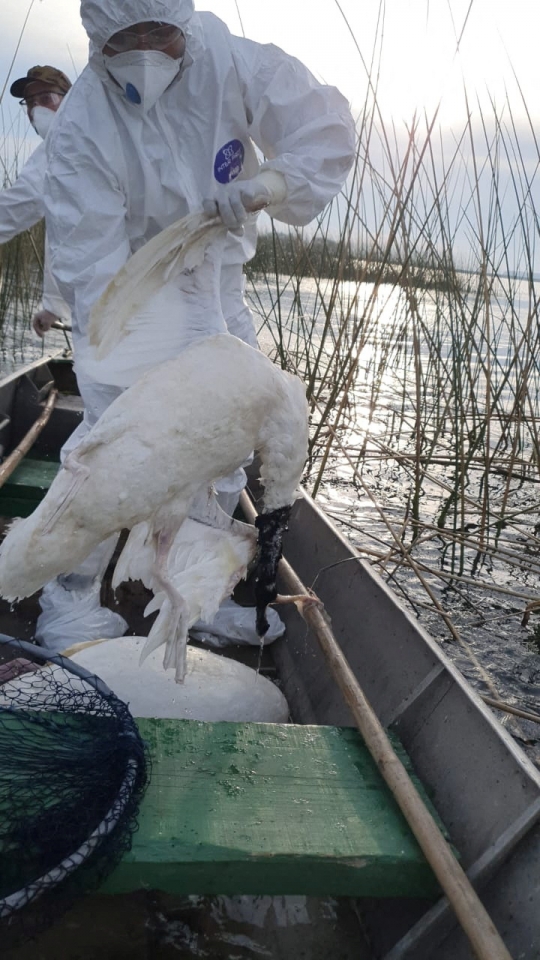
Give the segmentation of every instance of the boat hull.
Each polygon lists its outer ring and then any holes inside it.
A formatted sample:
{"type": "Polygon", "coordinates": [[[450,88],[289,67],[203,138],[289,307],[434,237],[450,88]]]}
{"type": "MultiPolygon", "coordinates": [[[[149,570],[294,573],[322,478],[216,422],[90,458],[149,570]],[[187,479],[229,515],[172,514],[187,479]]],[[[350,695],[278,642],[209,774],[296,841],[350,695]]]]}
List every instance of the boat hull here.
{"type": "MultiPolygon", "coordinates": [[[[533,960],[540,956],[540,912],[536,905],[540,880],[540,774],[446,656],[437,643],[424,631],[370,566],[364,562],[309,497],[303,495],[296,501],[285,543],[285,556],[305,585],[312,586],[325,605],[335,634],[357,678],[383,724],[398,734],[460,857],[514,958],[533,960]]],[[[402,898],[398,900],[362,900],[359,908],[368,930],[373,956],[394,960],[470,960],[471,951],[443,900],[437,905],[402,898]]],[[[34,364],[0,383],[0,441],[4,455],[10,452],[39,414],[52,380],[64,391],[58,408],[31,455],[52,458],[82,417],[82,404],[75,394],[71,366],[57,357],[49,362],[34,364]]],[[[271,647],[271,654],[295,723],[352,727],[353,721],[316,642],[295,610],[284,608],[288,635],[271,647]]],[[[261,496],[255,463],[251,470],[250,487],[256,500],[261,496]]],[[[144,608],[131,593],[122,612],[144,608]]],[[[1,630],[16,636],[20,631],[6,629],[6,617],[16,616],[5,610],[1,630]]]]}

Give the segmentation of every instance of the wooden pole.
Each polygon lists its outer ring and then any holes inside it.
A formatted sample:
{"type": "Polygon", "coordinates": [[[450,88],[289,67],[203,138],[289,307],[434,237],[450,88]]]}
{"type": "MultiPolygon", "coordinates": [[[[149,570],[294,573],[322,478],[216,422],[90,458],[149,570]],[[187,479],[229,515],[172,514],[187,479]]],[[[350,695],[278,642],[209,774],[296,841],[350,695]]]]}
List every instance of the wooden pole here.
{"type": "Polygon", "coordinates": [[[495,709],[532,722],[540,723],[540,714],[530,711],[526,711],[504,701],[497,700],[485,695],[480,695],[483,702],[495,709]]]}
{"type": "MultiPolygon", "coordinates": [[[[305,607],[303,616],[315,635],[331,671],[354,718],[367,747],[398,804],[452,907],[462,928],[467,936],[478,960],[513,960],[483,905],[409,776],[405,768],[397,756],[383,727],[366,697],[335,638],[323,612],[314,605],[305,607]]],[[[310,596],[308,591],[286,560],[281,559],[279,572],[290,594],[310,596]]],[[[247,518],[253,523],[257,513],[247,495],[243,492],[240,504],[247,518]]]]}
{"type": "Polygon", "coordinates": [[[58,389],[52,389],[49,394],[43,411],[16,448],[11,453],[0,466],[0,487],[4,484],[32,446],[36,439],[47,423],[52,413],[58,394],[58,389]]]}

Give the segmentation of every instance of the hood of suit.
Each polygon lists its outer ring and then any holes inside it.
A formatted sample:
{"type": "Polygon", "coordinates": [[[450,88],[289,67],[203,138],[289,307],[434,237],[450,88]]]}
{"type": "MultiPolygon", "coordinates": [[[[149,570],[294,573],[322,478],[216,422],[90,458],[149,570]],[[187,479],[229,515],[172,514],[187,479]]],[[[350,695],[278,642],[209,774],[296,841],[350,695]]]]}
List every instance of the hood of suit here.
{"type": "Polygon", "coordinates": [[[158,21],[174,25],[182,29],[186,38],[186,50],[190,50],[190,40],[192,36],[191,24],[194,8],[193,0],[81,0],[81,19],[90,40],[90,61],[93,66],[99,66],[102,59],[102,49],[113,34],[139,23],[154,21],[158,21]]]}

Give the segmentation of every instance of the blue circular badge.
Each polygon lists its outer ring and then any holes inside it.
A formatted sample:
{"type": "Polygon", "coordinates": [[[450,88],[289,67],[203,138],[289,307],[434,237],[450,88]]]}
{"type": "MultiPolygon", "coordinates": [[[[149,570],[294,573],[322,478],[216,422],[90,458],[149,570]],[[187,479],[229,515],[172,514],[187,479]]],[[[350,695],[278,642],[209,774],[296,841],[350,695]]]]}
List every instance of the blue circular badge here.
{"type": "Polygon", "coordinates": [[[245,150],[241,141],[237,139],[233,139],[224,145],[217,153],[214,164],[214,174],[215,178],[219,183],[225,184],[229,183],[238,177],[243,168],[245,154],[245,150]]]}
{"type": "Polygon", "coordinates": [[[126,97],[129,102],[136,104],[141,104],[142,100],[140,95],[136,87],[132,83],[128,82],[126,86],[126,97]]]}

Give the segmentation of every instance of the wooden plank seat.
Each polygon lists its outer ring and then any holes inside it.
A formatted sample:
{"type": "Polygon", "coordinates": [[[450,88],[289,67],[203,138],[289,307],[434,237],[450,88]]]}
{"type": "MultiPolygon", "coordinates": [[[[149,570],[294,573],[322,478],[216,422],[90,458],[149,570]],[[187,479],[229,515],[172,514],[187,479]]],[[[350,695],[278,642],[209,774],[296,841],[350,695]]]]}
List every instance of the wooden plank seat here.
{"type": "Polygon", "coordinates": [[[46,494],[59,469],[59,463],[55,461],[33,459],[26,457],[9,477],[0,489],[0,515],[7,517],[26,517],[33,511],[46,494]]]}
{"type": "MultiPolygon", "coordinates": [[[[140,730],[150,749],[153,773],[141,809],[132,847],[103,889],[110,893],[123,893],[142,888],[155,889],[177,894],[332,895],[371,897],[438,897],[438,885],[414,838],[363,743],[359,734],[351,728],[139,719],[140,730]]],[[[400,745],[396,746],[410,771],[410,764],[400,745]]]]}

